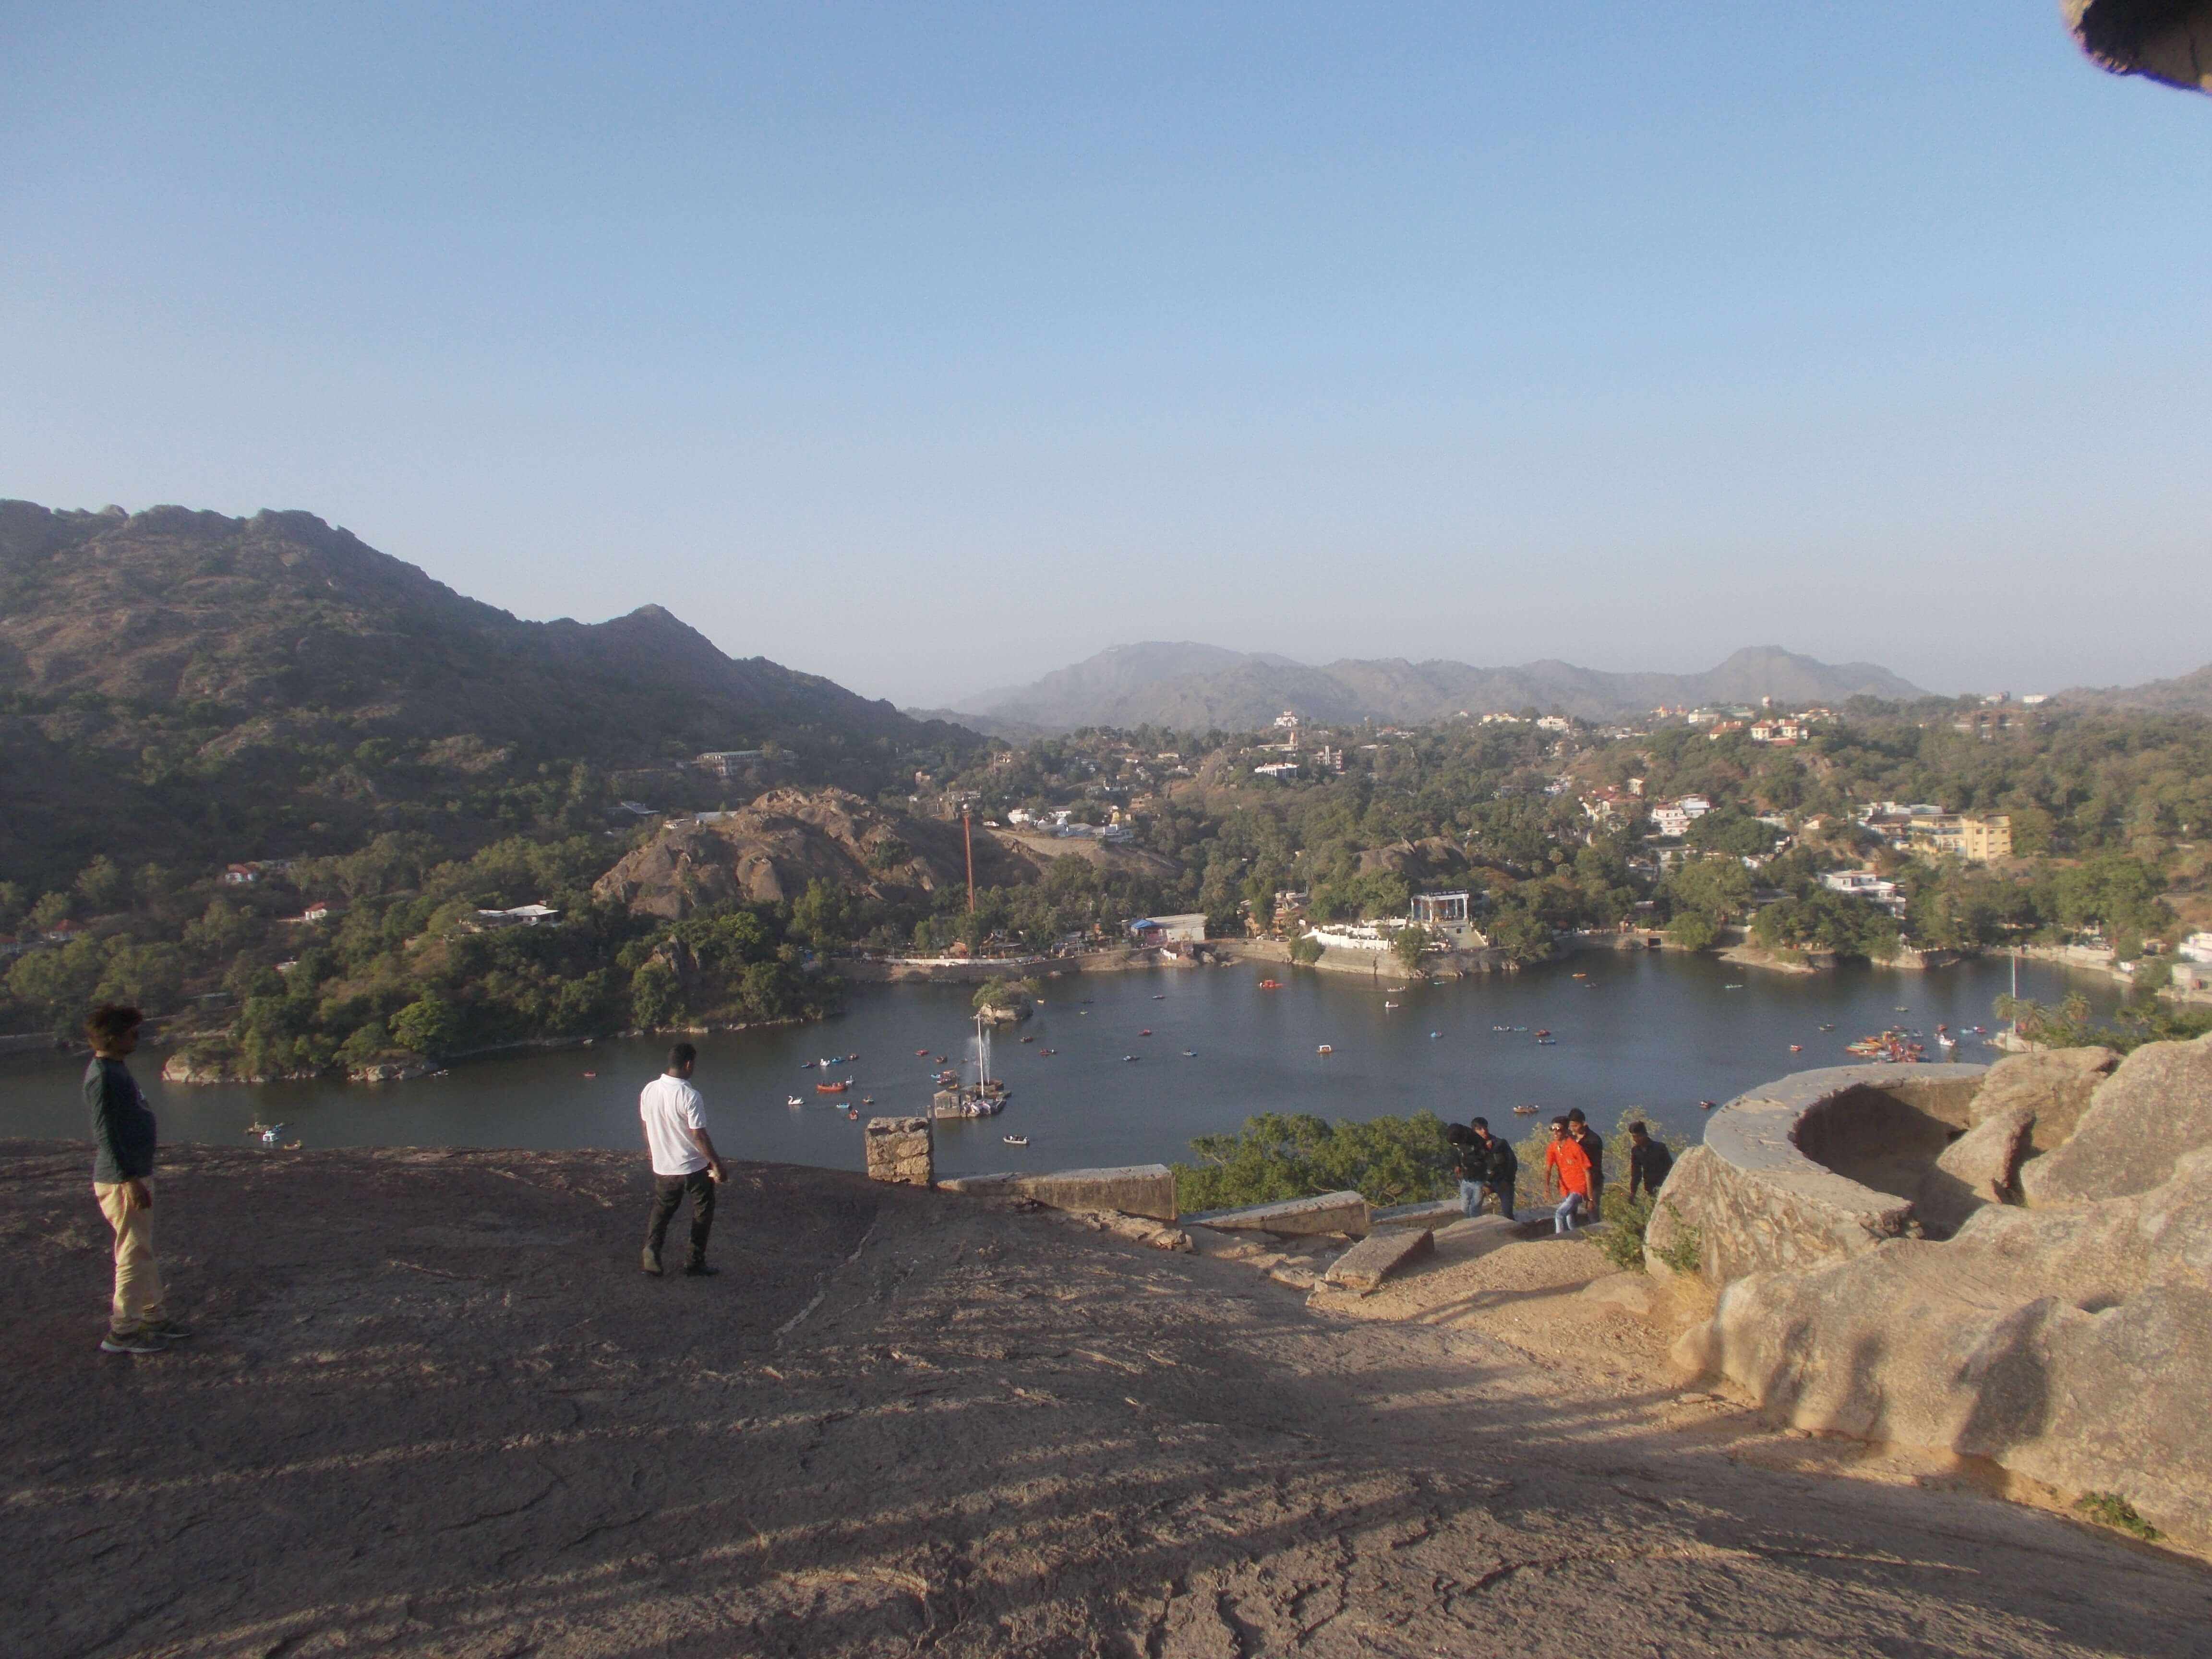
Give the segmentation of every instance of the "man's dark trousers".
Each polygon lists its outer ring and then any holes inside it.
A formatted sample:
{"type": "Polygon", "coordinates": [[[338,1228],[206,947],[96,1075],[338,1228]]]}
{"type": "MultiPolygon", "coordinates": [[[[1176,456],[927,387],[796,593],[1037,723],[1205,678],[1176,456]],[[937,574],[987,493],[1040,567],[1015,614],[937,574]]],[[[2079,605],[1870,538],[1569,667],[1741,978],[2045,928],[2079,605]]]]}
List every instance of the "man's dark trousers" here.
{"type": "Polygon", "coordinates": [[[672,1219],[688,1192],[690,1202],[690,1266],[703,1265],[715,1202],[714,1183],[708,1171],[701,1170],[684,1176],[655,1178],[655,1198],[647,1234],[647,1248],[659,1259],[672,1219]]]}

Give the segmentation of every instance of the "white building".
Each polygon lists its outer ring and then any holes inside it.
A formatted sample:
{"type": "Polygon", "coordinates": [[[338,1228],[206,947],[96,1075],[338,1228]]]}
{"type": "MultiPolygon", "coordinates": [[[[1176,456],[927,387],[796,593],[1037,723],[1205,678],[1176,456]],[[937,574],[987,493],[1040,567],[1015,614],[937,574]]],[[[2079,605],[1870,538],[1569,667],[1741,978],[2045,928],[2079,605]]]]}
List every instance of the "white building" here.
{"type": "Polygon", "coordinates": [[[1823,885],[1834,891],[1875,903],[1893,915],[1903,916],[1905,907],[1895,883],[1881,878],[1872,871],[1859,870],[1824,872],[1820,878],[1823,885]]]}
{"type": "Polygon", "coordinates": [[[1673,800],[1655,803],[1650,809],[1650,815],[1656,832],[1662,837],[1679,838],[1686,835],[1690,823],[1712,810],[1709,798],[1692,794],[1673,800]]]}
{"type": "Polygon", "coordinates": [[[2197,963],[2212,964],[2212,932],[2197,932],[2187,936],[2176,948],[2175,954],[2181,958],[2197,963]]]}
{"type": "Polygon", "coordinates": [[[1258,764],[1253,769],[1255,774],[1282,781],[1294,779],[1298,775],[1300,769],[1297,763],[1291,762],[1258,764]]]}
{"type": "Polygon", "coordinates": [[[1546,715],[1539,718],[1535,723],[1540,729],[1557,732],[1566,732],[1571,730],[1572,723],[1569,719],[1557,715],[1546,715]]]}

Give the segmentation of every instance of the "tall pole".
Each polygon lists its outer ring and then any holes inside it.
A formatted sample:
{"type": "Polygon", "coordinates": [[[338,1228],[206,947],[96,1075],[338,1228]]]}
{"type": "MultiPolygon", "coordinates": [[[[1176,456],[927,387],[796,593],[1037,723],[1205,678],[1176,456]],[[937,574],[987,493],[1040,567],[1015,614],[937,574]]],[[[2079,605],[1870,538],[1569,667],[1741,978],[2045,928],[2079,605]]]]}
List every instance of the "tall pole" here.
{"type": "Polygon", "coordinates": [[[969,810],[963,806],[963,842],[965,850],[968,890],[968,911],[972,915],[976,912],[971,820],[969,810]]]}

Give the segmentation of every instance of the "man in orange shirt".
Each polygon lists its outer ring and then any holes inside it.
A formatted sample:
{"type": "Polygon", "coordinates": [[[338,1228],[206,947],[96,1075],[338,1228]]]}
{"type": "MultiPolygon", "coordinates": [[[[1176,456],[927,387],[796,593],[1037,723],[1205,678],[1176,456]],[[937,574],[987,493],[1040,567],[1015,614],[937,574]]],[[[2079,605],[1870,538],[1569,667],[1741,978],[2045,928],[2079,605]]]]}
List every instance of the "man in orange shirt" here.
{"type": "Polygon", "coordinates": [[[1564,1116],[1553,1119],[1550,1127],[1552,1139],[1546,1153],[1547,1199],[1559,1195],[1554,1215],[1556,1234],[1569,1234],[1575,1231],[1577,1217],[1588,1208],[1591,1179],[1590,1158],[1571,1133],[1568,1120],[1564,1116]]]}

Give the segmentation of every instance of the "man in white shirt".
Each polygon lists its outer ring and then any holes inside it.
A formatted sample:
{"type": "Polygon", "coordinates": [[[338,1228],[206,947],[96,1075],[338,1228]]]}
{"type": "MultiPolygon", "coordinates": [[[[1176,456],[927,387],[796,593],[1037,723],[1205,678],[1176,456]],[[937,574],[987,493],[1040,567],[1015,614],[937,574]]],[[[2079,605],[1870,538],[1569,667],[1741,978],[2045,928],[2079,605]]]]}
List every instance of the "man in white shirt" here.
{"type": "Polygon", "coordinates": [[[658,1276],[662,1273],[661,1251],[670,1224],[687,1194],[691,1211],[689,1259],[684,1273],[690,1276],[709,1276],[715,1272],[704,1260],[714,1208],[715,1186],[725,1179],[726,1171],[705,1128],[700,1092],[690,1084],[697,1054],[690,1043],[678,1043],[670,1049],[666,1071],[641,1091],[640,1111],[655,1182],[655,1196],[642,1258],[643,1272],[658,1276]]]}

